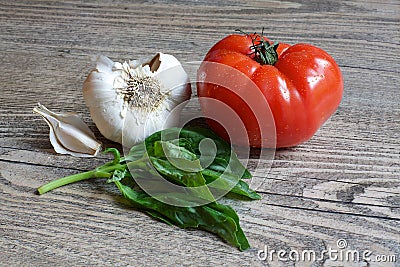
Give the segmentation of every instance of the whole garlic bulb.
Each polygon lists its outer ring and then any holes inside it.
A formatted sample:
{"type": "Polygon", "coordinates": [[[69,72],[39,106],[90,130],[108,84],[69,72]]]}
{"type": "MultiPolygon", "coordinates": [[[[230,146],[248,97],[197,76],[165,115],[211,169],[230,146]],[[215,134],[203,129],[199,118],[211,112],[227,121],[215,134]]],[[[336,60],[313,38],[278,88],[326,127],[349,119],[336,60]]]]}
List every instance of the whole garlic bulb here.
{"type": "Polygon", "coordinates": [[[169,114],[176,108],[182,109],[184,105],[178,105],[191,98],[191,88],[188,76],[179,61],[172,55],[159,53],[148,62],[132,61],[121,63],[115,62],[104,56],[97,56],[96,67],[88,76],[83,85],[83,95],[90,112],[92,118],[99,130],[106,138],[127,146],[131,146],[142,141],[148,136],[157,131],[167,128],[176,126],[179,122],[178,112],[174,110],[173,114],[169,114]]]}

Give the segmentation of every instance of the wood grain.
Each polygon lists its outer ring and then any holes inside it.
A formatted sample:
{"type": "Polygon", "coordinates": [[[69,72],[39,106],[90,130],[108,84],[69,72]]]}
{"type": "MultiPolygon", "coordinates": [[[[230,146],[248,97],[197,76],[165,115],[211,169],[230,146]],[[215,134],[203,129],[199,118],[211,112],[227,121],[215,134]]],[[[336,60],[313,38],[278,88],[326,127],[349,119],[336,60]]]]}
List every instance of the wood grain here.
{"type": "MultiPolygon", "coordinates": [[[[397,1],[301,1],[208,1],[74,1],[21,1],[0,2],[0,54],[2,69],[0,76],[0,242],[0,266],[386,266],[400,266],[400,95],[399,91],[400,5],[397,1]],[[255,174],[255,180],[269,175],[257,189],[263,197],[262,201],[242,202],[225,200],[237,210],[244,230],[253,248],[241,253],[207,232],[178,229],[156,221],[126,205],[115,188],[101,180],[94,180],[68,186],[42,196],[35,195],[38,186],[53,179],[93,168],[108,160],[108,156],[92,159],[80,159],[54,154],[48,139],[48,126],[31,111],[38,101],[52,109],[79,112],[98,137],[108,146],[119,146],[102,138],[92,121],[82,99],[81,85],[93,65],[91,57],[97,54],[104,54],[115,60],[122,60],[148,57],[159,51],[172,53],[182,61],[195,80],[196,61],[200,61],[212,44],[237,28],[253,32],[263,27],[271,39],[290,43],[307,42],[318,46],[329,52],[340,65],[345,81],[345,93],[339,109],[311,140],[297,147],[276,151],[273,162],[259,162],[251,155],[248,166],[255,174]],[[349,249],[373,251],[373,255],[397,255],[397,262],[368,263],[333,262],[326,257],[316,262],[268,262],[257,259],[257,251],[267,246],[271,249],[299,250],[313,249],[318,252],[328,248],[336,248],[337,239],[346,239],[349,249]]],[[[198,114],[198,107],[190,104],[182,116],[198,114]]]]}

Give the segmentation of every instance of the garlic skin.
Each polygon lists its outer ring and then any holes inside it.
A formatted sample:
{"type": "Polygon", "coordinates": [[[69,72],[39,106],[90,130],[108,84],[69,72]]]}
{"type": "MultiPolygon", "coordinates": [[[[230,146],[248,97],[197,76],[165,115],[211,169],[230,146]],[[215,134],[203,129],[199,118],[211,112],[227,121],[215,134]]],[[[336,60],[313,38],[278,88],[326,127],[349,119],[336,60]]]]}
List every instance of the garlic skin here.
{"type": "Polygon", "coordinates": [[[188,76],[179,61],[172,55],[158,53],[149,62],[133,61],[121,63],[115,62],[104,56],[98,56],[96,60],[96,68],[90,72],[83,85],[83,95],[90,112],[92,118],[100,132],[108,139],[122,144],[127,147],[137,144],[153,133],[163,129],[178,126],[179,118],[177,108],[181,110],[184,105],[178,105],[191,98],[191,88],[188,76]]]}
{"type": "Polygon", "coordinates": [[[41,115],[46,122],[50,126],[50,131],[49,135],[51,144],[56,152],[62,154],[67,154],[78,157],[95,157],[102,149],[102,144],[98,141],[96,139],[93,133],[89,128],[79,117],[76,113],[56,113],[49,110],[38,102],[38,106],[32,110],[40,115],[41,115]]]}

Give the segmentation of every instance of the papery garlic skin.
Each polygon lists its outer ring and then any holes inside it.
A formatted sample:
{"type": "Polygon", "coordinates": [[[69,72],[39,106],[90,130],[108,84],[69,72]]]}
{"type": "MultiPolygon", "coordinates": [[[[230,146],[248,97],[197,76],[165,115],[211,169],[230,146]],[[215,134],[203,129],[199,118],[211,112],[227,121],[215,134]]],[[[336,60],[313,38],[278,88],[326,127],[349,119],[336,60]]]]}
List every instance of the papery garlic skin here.
{"type": "Polygon", "coordinates": [[[83,85],[83,95],[90,112],[92,118],[99,130],[106,138],[129,147],[142,141],[154,132],[171,127],[178,126],[179,118],[174,109],[174,115],[170,116],[172,110],[178,106],[182,109],[181,103],[191,98],[191,88],[188,76],[179,61],[172,55],[159,53],[149,62],[132,61],[121,63],[115,62],[104,56],[98,56],[96,62],[96,68],[90,72],[83,85]]]}
{"type": "Polygon", "coordinates": [[[47,108],[39,103],[37,104],[39,105],[32,110],[42,116],[50,128],[49,136],[51,144],[56,152],[62,154],[67,154],[78,157],[95,157],[102,149],[102,144],[98,141],[96,139],[93,133],[89,128],[79,117],[77,113],[56,113],[47,109],[47,108]]]}

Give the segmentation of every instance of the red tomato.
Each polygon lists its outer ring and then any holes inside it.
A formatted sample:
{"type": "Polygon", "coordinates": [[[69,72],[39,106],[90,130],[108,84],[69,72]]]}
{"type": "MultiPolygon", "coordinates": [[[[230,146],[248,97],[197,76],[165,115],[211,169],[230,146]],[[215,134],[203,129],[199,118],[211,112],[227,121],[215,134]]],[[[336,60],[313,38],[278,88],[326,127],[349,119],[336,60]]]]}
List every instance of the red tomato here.
{"type": "Polygon", "coordinates": [[[343,91],[343,80],[339,67],[331,56],[320,48],[307,44],[297,44],[292,46],[282,43],[274,45],[265,37],[255,34],[235,34],[226,37],[214,45],[207,54],[199,69],[198,74],[197,90],[203,112],[208,119],[209,126],[225,139],[235,144],[244,145],[243,136],[235,136],[236,128],[240,127],[237,120],[231,119],[231,116],[222,116],[216,106],[208,103],[207,98],[215,99],[230,107],[238,116],[247,133],[248,146],[257,147],[271,147],[271,139],[276,143],[276,147],[289,147],[297,145],[310,139],[321,126],[336,110],[341,100],[343,91]],[[270,111],[276,131],[276,141],[273,134],[261,134],[262,127],[267,127],[271,131],[271,123],[266,114],[270,111]]]}

